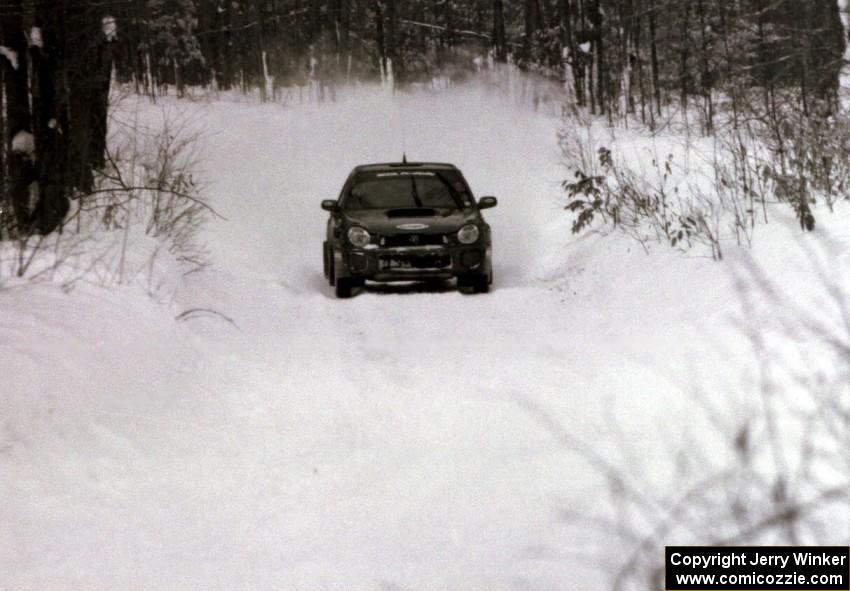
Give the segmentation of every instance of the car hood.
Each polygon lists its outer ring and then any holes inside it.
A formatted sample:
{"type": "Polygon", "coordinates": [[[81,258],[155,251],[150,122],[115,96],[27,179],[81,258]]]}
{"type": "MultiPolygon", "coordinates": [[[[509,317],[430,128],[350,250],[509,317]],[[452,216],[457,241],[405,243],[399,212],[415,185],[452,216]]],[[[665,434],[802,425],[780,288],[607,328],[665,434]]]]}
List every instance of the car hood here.
{"type": "Polygon", "coordinates": [[[344,213],[345,217],[350,224],[362,226],[371,233],[386,235],[413,233],[428,234],[457,232],[464,224],[478,221],[478,217],[475,211],[469,210],[436,210],[434,215],[412,215],[414,213],[398,215],[398,210],[359,210],[344,213]]]}

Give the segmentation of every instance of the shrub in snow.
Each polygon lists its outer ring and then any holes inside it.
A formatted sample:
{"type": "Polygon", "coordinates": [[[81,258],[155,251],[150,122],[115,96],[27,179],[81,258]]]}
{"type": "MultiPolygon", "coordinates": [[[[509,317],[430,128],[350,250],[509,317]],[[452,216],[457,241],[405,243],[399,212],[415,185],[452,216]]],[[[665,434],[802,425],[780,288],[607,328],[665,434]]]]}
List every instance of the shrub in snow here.
{"type": "Polygon", "coordinates": [[[766,221],[769,202],[788,203],[804,231],[815,230],[814,204],[820,201],[832,208],[836,200],[850,198],[850,117],[842,112],[823,115],[802,113],[788,101],[771,115],[742,122],[735,119],[718,126],[715,136],[693,139],[687,133],[651,136],[632,130],[616,131],[595,120],[581,122],[572,117],[566,121],[559,140],[567,164],[574,172],[574,179],[562,183],[571,200],[566,208],[576,214],[572,229],[575,234],[594,226],[620,229],[645,245],[650,240],[665,242],[678,249],[700,244],[710,246],[713,257],[722,258],[721,243],[732,238],[739,244],[750,244],[757,223],[766,221]]]}
{"type": "Polygon", "coordinates": [[[591,227],[595,220],[622,231],[645,246],[648,241],[664,241],[675,247],[686,247],[696,242],[710,246],[713,257],[722,258],[717,221],[708,215],[707,199],[699,193],[696,187],[690,187],[691,194],[686,197],[680,189],[680,182],[674,173],[674,156],[670,153],[662,160],[651,158],[652,175],[638,174],[626,166],[618,164],[609,148],[601,147],[597,151],[598,163],[594,168],[598,174],[589,175],[579,169],[575,174],[575,180],[563,182],[563,187],[571,200],[565,208],[577,214],[571,228],[574,234],[591,227]]]}
{"type": "Polygon", "coordinates": [[[822,201],[831,209],[836,201],[850,197],[850,115],[841,111],[824,116],[813,115],[803,116],[786,107],[768,122],[769,133],[765,134],[764,142],[772,157],[763,167],[763,178],[772,185],[776,199],[791,204],[802,227],[808,230],[814,229],[815,221],[811,205],[822,201]]]}
{"type": "MultiPolygon", "coordinates": [[[[15,277],[26,279],[48,279],[70,286],[81,280],[107,286],[139,282],[152,294],[174,291],[180,275],[205,264],[205,250],[197,241],[197,232],[212,211],[202,198],[193,170],[195,137],[186,133],[178,117],[167,115],[160,124],[147,128],[135,121],[118,121],[113,117],[106,166],[95,174],[95,187],[91,193],[78,196],[75,208],[66,220],[61,232],[46,236],[30,236],[0,244],[0,284],[15,277]]],[[[116,116],[127,116],[120,108],[116,116]]]]}

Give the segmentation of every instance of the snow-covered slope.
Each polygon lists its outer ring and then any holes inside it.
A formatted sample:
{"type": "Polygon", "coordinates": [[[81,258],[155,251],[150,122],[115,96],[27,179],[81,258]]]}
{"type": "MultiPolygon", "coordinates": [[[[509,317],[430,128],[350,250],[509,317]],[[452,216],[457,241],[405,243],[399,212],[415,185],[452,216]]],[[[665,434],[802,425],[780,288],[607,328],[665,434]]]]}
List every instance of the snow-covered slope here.
{"type": "Polygon", "coordinates": [[[831,301],[812,260],[826,261],[838,290],[847,288],[847,210],[822,218],[819,235],[801,236],[790,219],[760,229],[755,251],[729,251],[723,264],[658,248],[652,257],[620,236],[571,238],[559,182],[565,177],[555,139],[559,121],[480,92],[460,90],[437,95],[362,94],[357,100],[285,109],[274,105],[172,103],[204,130],[204,172],[212,205],[227,219],[213,221],[206,232],[213,267],[188,277],[169,308],[132,287],[111,291],[81,285],[69,294],[44,283],[0,292],[0,588],[22,589],[603,589],[609,575],[597,560],[600,539],[577,533],[567,515],[606,515],[609,505],[604,479],[591,457],[610,457],[653,484],[667,482],[669,447],[693,438],[726,453],[697,417],[688,426],[695,391],[708,398],[736,393],[742,409],[750,404],[755,359],[746,328],[755,326],[793,357],[795,344],[770,327],[785,309],[765,300],[764,309],[748,310],[739,271],[752,261],[777,283],[778,293],[840,322],[839,311],[812,304],[831,301]],[[465,172],[476,195],[498,195],[501,204],[487,216],[494,230],[496,290],[482,297],[417,286],[374,287],[348,301],[336,301],[321,275],[322,199],[335,197],[350,168],[359,163],[399,159],[404,149],[411,159],[455,162],[465,172]],[[193,308],[211,309],[232,319],[233,325],[210,312],[176,323],[174,315],[193,308]]]}

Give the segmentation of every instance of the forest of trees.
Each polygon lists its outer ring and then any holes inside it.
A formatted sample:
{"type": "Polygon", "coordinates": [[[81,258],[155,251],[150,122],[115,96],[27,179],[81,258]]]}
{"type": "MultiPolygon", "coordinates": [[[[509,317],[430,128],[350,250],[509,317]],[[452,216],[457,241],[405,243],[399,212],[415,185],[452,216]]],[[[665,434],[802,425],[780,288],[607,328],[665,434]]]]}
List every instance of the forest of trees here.
{"type": "Polygon", "coordinates": [[[471,73],[474,58],[508,63],[564,81],[569,102],[594,114],[633,116],[652,126],[672,111],[693,112],[702,132],[711,134],[718,112],[756,109],[766,115],[791,99],[805,113],[828,113],[835,109],[846,39],[837,0],[374,0],[1,0],[0,5],[0,70],[3,104],[0,126],[4,139],[0,153],[0,206],[5,234],[50,232],[60,227],[70,199],[92,190],[93,172],[103,165],[110,79],[153,97],[172,87],[181,95],[188,85],[259,92],[265,101],[283,87],[314,83],[320,88],[346,82],[377,80],[391,68],[396,82],[403,84],[450,71],[455,78],[471,73]]]}

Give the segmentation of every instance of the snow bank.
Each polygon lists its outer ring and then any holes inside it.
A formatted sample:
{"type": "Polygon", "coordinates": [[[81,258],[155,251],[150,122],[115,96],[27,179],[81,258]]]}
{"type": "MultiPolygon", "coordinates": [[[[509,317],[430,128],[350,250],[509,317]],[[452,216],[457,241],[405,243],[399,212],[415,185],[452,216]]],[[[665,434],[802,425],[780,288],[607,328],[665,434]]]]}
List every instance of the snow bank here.
{"type": "MultiPolygon", "coordinates": [[[[195,240],[195,230],[211,212],[200,199],[192,195],[199,189],[192,175],[193,160],[197,155],[196,136],[189,136],[179,113],[149,107],[141,119],[137,100],[116,101],[110,129],[108,165],[95,177],[95,189],[91,195],[73,199],[62,233],[0,242],[0,288],[46,281],[70,291],[78,282],[107,288],[117,285],[135,285],[159,302],[170,303],[179,289],[182,275],[193,271],[204,264],[203,245],[195,240]]],[[[12,149],[25,152],[32,151],[32,134],[21,132],[13,138],[12,149]]],[[[38,201],[34,185],[32,205],[38,201]]]]}

